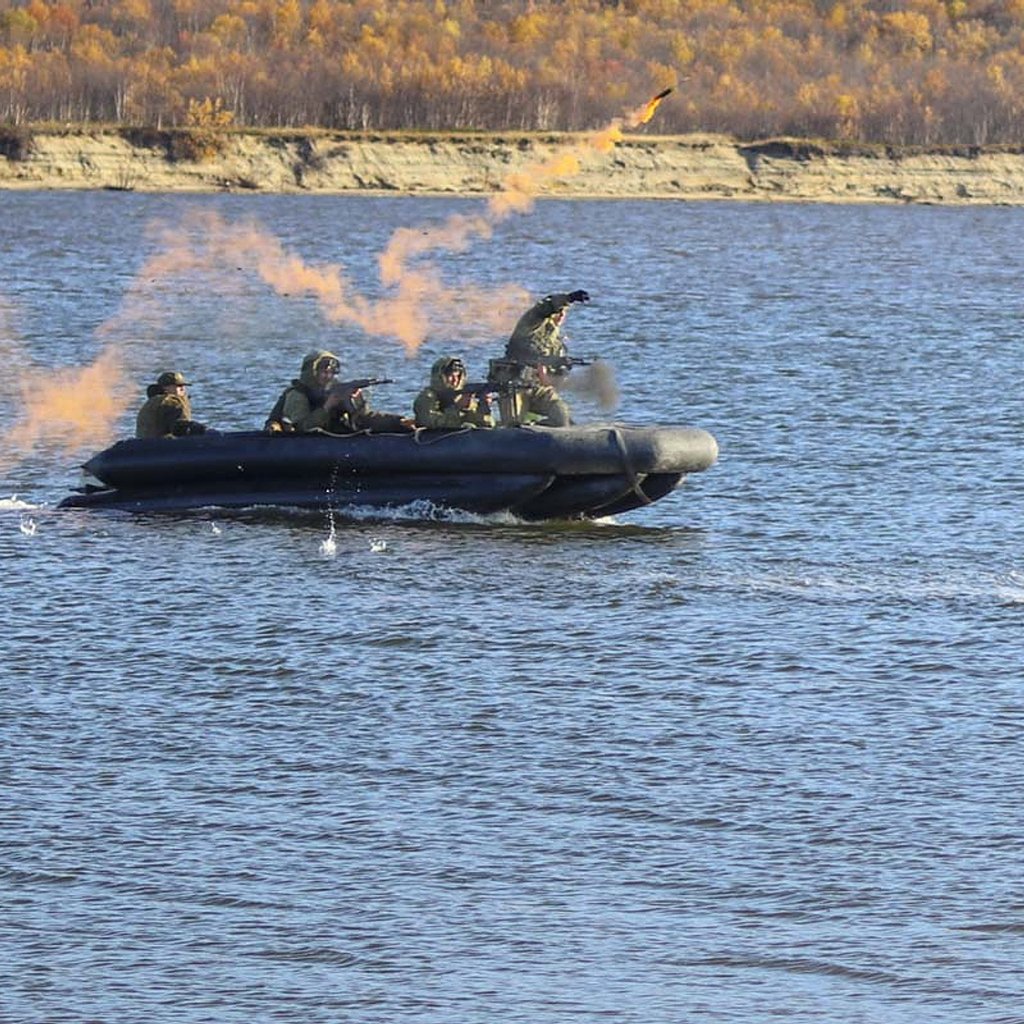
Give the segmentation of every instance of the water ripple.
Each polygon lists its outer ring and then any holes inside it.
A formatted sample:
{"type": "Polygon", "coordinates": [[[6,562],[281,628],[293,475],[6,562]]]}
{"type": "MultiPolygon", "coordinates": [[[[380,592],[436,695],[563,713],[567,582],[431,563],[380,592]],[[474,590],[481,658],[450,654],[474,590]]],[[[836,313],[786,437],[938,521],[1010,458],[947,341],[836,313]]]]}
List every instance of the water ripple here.
{"type": "MultiPolygon", "coordinates": [[[[0,871],[5,1020],[249,1024],[253,1021],[502,1024],[737,1022],[992,1024],[1020,1020],[1019,788],[1021,560],[1018,317],[1019,212],[1008,211],[545,201],[543,213],[503,225],[500,268],[478,252],[437,256],[447,280],[548,291],[569,265],[596,298],[570,320],[577,349],[599,349],[617,366],[626,422],[695,422],[719,437],[721,462],[654,506],[599,524],[543,524],[442,514],[437,509],[201,512],[174,517],[58,513],[79,461],[48,442],[6,474],[0,518],[5,620],[0,646],[0,871]]],[[[4,199],[20,229],[4,241],[5,293],[23,309],[25,358],[41,365],[81,365],[149,250],[154,215],[176,223],[193,199],[16,192],[4,199]],[[76,302],[56,301],[39,281],[65,281],[76,302]]],[[[149,379],[155,360],[203,371],[193,399],[208,422],[250,427],[293,371],[297,306],[253,282],[227,302],[215,279],[189,281],[188,301],[140,324],[125,349],[131,379],[149,379]]],[[[465,201],[211,195],[193,201],[233,219],[255,217],[310,263],[344,260],[356,289],[373,292],[378,254],[396,228],[473,209],[465,201]]],[[[433,342],[409,359],[390,340],[348,337],[345,360],[397,379],[395,407],[410,399],[438,353],[433,342]]],[[[303,309],[302,345],[336,344],[335,329],[303,309]]]]}

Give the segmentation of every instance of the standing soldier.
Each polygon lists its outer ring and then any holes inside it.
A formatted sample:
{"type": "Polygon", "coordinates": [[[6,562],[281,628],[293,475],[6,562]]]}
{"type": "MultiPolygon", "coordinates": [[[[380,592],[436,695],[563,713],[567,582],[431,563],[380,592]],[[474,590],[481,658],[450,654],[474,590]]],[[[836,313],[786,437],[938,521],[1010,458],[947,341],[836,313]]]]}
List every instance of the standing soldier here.
{"type": "Polygon", "coordinates": [[[571,304],[589,302],[589,294],[582,289],[567,293],[555,293],[545,296],[520,317],[507,344],[504,359],[491,361],[490,378],[499,383],[520,382],[529,386],[501,396],[499,403],[503,422],[515,424],[528,423],[547,426],[569,426],[571,421],[569,408],[554,386],[569,368],[557,364],[569,354],[559,332],[571,304]]]}

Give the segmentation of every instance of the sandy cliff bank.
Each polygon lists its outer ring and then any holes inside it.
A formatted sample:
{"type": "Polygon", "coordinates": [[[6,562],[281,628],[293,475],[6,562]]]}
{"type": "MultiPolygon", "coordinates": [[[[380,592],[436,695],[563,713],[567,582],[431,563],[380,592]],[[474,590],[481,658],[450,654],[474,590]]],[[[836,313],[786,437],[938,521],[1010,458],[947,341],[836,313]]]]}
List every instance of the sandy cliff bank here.
{"type": "Polygon", "coordinates": [[[437,135],[410,133],[325,133],[229,134],[222,140],[220,152],[201,160],[184,159],[170,132],[34,132],[28,145],[0,147],[0,189],[115,189],[145,191],[373,192],[474,195],[500,192],[512,174],[523,174],[542,195],[586,197],[765,200],[1024,205],[1024,153],[1002,150],[941,150],[894,153],[878,149],[828,149],[788,140],[744,144],[718,136],[628,136],[604,154],[584,135],[437,135]],[[579,158],[579,171],[552,174],[552,161],[569,154],[579,158]]]}

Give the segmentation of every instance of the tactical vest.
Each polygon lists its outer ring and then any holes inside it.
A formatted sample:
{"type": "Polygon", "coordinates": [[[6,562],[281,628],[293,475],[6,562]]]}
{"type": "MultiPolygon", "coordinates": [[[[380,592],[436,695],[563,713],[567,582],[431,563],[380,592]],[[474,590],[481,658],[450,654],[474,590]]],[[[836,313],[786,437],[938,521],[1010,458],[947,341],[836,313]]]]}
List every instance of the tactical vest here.
{"type": "Polygon", "coordinates": [[[268,433],[295,433],[295,426],[283,416],[287,395],[293,390],[297,390],[306,397],[313,409],[323,404],[323,397],[317,395],[306,385],[300,381],[296,380],[281,393],[265,423],[264,430],[268,433]]]}

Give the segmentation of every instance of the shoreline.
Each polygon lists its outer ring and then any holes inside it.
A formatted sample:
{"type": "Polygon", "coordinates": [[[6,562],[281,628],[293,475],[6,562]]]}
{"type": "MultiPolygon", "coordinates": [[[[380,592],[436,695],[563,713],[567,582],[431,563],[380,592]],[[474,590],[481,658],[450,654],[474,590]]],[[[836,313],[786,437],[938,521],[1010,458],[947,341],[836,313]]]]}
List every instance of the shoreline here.
{"type": "Polygon", "coordinates": [[[605,153],[594,143],[595,135],[550,133],[276,132],[229,132],[205,142],[209,155],[199,159],[182,158],[177,142],[197,140],[187,132],[80,129],[30,131],[31,142],[15,155],[0,155],[0,190],[104,190],[149,192],[414,195],[435,196],[495,196],[511,188],[539,198],[619,198],[960,205],[1024,206],[1024,152],[1003,148],[940,148],[900,152],[870,147],[828,147],[794,139],[743,143],[724,136],[704,135],[674,136],[626,135],[605,153]],[[578,167],[561,175],[553,169],[571,155],[578,167]]]}

